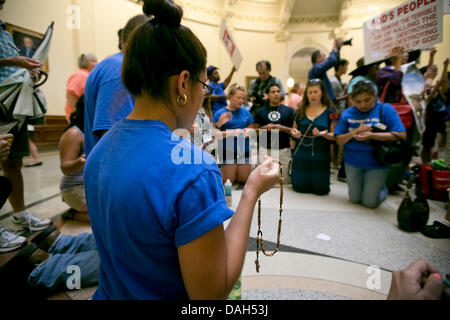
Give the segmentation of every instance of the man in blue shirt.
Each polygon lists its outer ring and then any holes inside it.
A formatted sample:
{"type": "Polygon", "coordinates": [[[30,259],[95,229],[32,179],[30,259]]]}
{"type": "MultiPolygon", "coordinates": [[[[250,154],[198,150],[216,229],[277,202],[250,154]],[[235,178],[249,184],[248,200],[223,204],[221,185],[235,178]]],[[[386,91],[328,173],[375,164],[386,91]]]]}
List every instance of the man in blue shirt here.
{"type": "MultiPolygon", "coordinates": [[[[95,145],[106,132],[118,121],[128,116],[132,109],[134,104],[134,100],[123,85],[121,78],[121,73],[123,57],[123,50],[98,64],[90,73],[85,86],[85,125],[84,132],[85,138],[84,143],[85,153],[87,157],[95,145]]],[[[138,15],[129,20],[123,30],[122,37],[122,44],[124,49],[129,37],[133,30],[150,19],[144,15],[138,15]]]]}
{"type": "Polygon", "coordinates": [[[323,51],[318,50],[312,53],[311,59],[313,66],[308,73],[308,80],[317,79],[321,79],[324,83],[330,98],[336,104],[336,97],[332,86],[327,76],[326,72],[337,65],[340,59],[340,50],[343,44],[343,40],[339,38],[334,40],[333,46],[332,50],[327,60],[326,55],[323,51]]]}
{"type": "Polygon", "coordinates": [[[225,92],[226,89],[230,83],[233,75],[236,71],[235,67],[233,67],[230,73],[223,83],[219,83],[220,79],[220,74],[219,76],[218,68],[214,66],[209,66],[207,69],[207,74],[209,81],[209,85],[213,88],[213,92],[210,98],[211,102],[212,116],[220,109],[227,106],[227,102],[225,92]]]}

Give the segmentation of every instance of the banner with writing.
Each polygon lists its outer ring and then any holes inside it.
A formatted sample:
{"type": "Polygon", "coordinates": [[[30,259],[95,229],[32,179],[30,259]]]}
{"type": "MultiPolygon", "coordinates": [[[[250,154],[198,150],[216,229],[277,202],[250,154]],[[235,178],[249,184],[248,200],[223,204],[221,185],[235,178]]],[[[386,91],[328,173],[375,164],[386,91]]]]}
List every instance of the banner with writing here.
{"type": "Polygon", "coordinates": [[[369,19],[363,25],[365,54],[365,64],[383,60],[389,57],[391,50],[395,47],[401,46],[407,51],[430,48],[443,41],[443,14],[444,2],[449,0],[411,0],[401,5],[369,19]]]}

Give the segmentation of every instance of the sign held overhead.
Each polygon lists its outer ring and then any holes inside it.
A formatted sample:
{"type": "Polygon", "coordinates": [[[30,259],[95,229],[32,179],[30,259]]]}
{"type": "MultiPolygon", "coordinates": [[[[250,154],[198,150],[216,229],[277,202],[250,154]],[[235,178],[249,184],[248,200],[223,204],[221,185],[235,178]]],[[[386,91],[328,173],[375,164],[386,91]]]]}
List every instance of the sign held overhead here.
{"type": "Polygon", "coordinates": [[[448,0],[410,0],[390,10],[371,18],[363,24],[365,55],[365,60],[367,64],[388,58],[391,51],[394,47],[401,46],[407,51],[430,48],[443,41],[443,11],[444,5],[443,1],[450,1],[448,0]]]}
{"type": "Polygon", "coordinates": [[[222,21],[220,29],[220,38],[226,49],[232,61],[234,67],[238,70],[243,60],[242,56],[238,48],[236,43],[232,37],[232,36],[226,24],[225,19],[222,19],[222,21]]]}

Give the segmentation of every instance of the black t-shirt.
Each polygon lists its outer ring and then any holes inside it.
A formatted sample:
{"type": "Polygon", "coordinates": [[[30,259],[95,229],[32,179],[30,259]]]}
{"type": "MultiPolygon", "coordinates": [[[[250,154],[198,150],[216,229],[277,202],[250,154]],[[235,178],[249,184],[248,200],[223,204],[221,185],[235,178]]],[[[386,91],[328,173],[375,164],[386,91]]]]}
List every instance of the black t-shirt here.
{"type": "MultiPolygon", "coordinates": [[[[258,124],[261,127],[271,123],[274,124],[279,124],[286,127],[292,128],[294,119],[294,109],[282,104],[277,107],[269,107],[269,105],[265,105],[260,108],[257,112],[255,116],[254,123],[258,124]]],[[[281,131],[280,130],[279,137],[279,149],[289,148],[290,146],[289,139],[290,135],[281,131]]],[[[270,131],[267,131],[267,140],[259,135],[258,134],[260,146],[271,149],[271,135],[270,131]]],[[[274,139],[276,138],[274,135],[274,139]]]]}

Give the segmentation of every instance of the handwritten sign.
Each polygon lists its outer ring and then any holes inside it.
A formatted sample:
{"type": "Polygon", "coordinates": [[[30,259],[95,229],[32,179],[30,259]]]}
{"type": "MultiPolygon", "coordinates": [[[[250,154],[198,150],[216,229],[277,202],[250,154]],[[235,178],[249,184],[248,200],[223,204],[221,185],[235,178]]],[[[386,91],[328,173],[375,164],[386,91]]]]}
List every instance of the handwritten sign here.
{"type": "Polygon", "coordinates": [[[394,47],[401,46],[408,51],[419,49],[431,48],[436,44],[443,41],[443,1],[450,1],[448,0],[411,0],[403,4],[374,17],[365,22],[363,26],[365,53],[365,60],[366,64],[386,59],[394,47]]]}
{"type": "Polygon", "coordinates": [[[235,68],[238,70],[243,60],[242,56],[228,28],[224,19],[222,19],[222,21],[220,29],[220,38],[226,49],[230,57],[235,68]]]}

